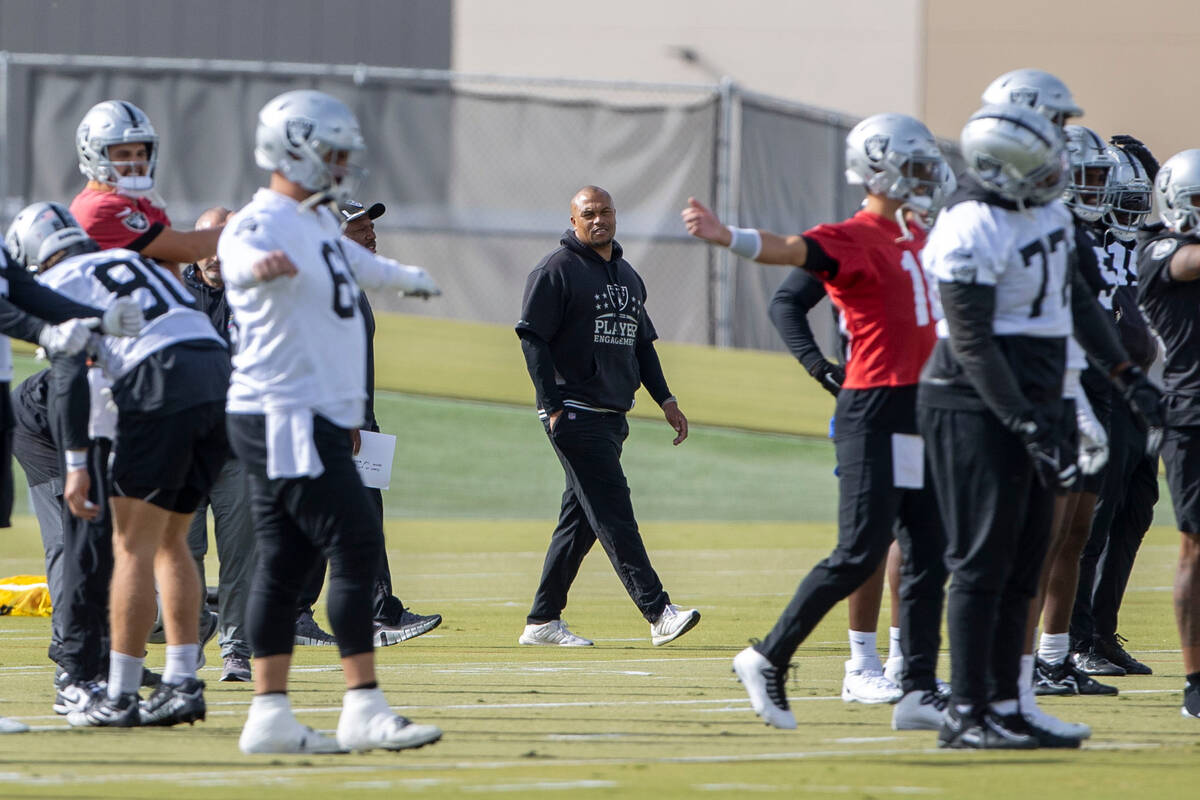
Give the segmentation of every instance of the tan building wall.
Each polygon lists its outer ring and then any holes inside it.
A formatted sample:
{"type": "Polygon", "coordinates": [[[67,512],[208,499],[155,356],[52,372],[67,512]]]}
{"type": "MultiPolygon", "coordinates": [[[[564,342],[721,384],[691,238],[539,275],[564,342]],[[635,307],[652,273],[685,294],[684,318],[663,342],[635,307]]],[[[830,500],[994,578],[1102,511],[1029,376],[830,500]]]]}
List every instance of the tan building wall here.
{"type": "Polygon", "coordinates": [[[920,38],[923,0],[739,0],[612,0],[591,4],[575,4],[554,0],[455,0],[452,69],[471,72],[669,82],[714,82],[722,75],[729,75],[745,88],[859,115],[886,111],[916,113],[919,103],[920,38]],[[690,64],[679,57],[678,47],[689,47],[700,59],[690,64]],[[873,80],[869,76],[873,70],[886,70],[886,80],[873,80]]]}
{"type": "Polygon", "coordinates": [[[1066,82],[1085,114],[1079,121],[1106,137],[1116,133],[1130,133],[1144,140],[1161,161],[1187,147],[1200,147],[1200,106],[1195,87],[1200,55],[1200,2],[1194,0],[1014,0],[926,0],[924,105],[921,114],[936,134],[955,138],[966,118],[978,106],[980,94],[994,77],[1013,68],[1034,67],[1049,70],[1066,82]]]}

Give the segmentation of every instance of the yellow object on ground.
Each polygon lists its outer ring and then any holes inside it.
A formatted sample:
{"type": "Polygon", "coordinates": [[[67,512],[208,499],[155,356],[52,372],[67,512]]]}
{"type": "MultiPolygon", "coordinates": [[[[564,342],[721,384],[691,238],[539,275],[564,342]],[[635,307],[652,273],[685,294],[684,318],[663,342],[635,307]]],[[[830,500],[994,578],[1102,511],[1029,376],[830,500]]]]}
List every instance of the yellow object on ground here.
{"type": "Polygon", "coordinates": [[[51,617],[52,607],[46,576],[18,575],[0,579],[0,615],[51,617]]]}

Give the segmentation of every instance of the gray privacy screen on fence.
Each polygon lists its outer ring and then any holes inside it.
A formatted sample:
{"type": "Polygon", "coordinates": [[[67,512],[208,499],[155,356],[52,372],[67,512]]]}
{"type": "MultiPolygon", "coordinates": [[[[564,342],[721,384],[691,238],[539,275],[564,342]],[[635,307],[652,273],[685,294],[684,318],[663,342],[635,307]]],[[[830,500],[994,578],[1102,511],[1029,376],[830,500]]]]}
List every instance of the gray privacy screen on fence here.
{"type": "MultiPolygon", "coordinates": [[[[373,298],[381,309],[496,323],[515,322],[526,275],[568,227],[568,201],[576,189],[591,182],[611,190],[618,209],[618,239],[649,287],[648,309],[665,340],[768,349],[783,348],[767,316],[767,303],[786,270],[747,263],[689,238],[678,215],[690,194],[724,213],[726,220],[791,234],[852,213],[862,195],[842,179],[844,137],[853,119],[722,86],[529,80],[391,68],[2,54],[5,124],[2,132],[4,224],[29,201],[52,199],[68,202],[82,185],[72,145],[76,126],[90,105],[110,97],[131,101],[146,110],[161,136],[157,181],[175,225],[186,228],[209,205],[240,207],[267,178],[253,163],[252,146],[257,110],[274,95],[295,88],[318,88],[344,99],[358,114],[369,148],[363,162],[370,172],[359,199],[387,204],[387,214],[378,221],[381,253],[431,269],[446,293],[428,304],[380,295],[373,298]]],[[[828,353],[835,337],[827,308],[814,313],[814,329],[828,353]]]]}

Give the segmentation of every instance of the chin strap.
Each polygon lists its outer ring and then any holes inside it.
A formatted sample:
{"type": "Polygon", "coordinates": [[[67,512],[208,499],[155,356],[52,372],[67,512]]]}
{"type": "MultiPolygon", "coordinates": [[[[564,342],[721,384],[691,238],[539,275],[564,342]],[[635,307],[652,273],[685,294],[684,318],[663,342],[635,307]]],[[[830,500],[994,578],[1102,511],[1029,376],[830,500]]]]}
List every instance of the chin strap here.
{"type": "Polygon", "coordinates": [[[311,195],[299,204],[299,210],[302,212],[310,210],[314,210],[321,205],[329,205],[334,212],[338,214],[338,206],[331,192],[327,190],[322,190],[311,195]]]}
{"type": "Polygon", "coordinates": [[[908,204],[903,204],[895,211],[895,219],[903,235],[894,240],[896,243],[900,243],[914,240],[914,236],[910,230],[905,215],[905,211],[910,210],[908,204]]]}

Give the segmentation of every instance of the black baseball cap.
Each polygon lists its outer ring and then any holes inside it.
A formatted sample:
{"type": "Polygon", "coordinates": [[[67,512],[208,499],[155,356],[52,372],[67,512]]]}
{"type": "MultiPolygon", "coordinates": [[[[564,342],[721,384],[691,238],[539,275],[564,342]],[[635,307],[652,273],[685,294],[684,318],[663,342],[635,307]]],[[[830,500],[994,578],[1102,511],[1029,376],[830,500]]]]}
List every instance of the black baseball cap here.
{"type": "Polygon", "coordinates": [[[344,222],[350,222],[359,218],[365,214],[369,219],[374,220],[380,217],[385,213],[386,209],[385,205],[377,202],[368,207],[364,207],[361,203],[353,200],[348,200],[341,203],[339,207],[344,218],[344,222]]]}

